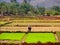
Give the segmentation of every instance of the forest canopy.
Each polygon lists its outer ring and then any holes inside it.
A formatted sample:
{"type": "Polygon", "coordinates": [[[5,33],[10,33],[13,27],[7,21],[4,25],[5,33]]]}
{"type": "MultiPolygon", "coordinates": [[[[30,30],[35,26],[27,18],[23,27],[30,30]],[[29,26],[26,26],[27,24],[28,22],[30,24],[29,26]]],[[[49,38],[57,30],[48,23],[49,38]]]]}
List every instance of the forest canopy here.
{"type": "Polygon", "coordinates": [[[49,16],[60,15],[60,7],[59,6],[55,6],[55,5],[51,7],[47,8],[43,6],[36,6],[36,7],[31,5],[31,4],[26,2],[26,1],[22,3],[12,2],[8,3],[3,1],[3,2],[0,3],[0,15],[6,15],[10,16],[13,15],[26,16],[35,16],[39,15],[44,16],[49,16]]]}

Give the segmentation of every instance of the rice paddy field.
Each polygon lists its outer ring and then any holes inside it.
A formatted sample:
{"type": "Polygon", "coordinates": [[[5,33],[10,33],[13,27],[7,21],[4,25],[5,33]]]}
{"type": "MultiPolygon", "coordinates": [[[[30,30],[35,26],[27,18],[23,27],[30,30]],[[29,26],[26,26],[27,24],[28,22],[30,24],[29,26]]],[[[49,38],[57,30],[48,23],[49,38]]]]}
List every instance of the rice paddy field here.
{"type": "Polygon", "coordinates": [[[5,24],[7,22],[1,21],[0,20],[0,25],[3,24],[5,24]]]}
{"type": "Polygon", "coordinates": [[[24,35],[26,33],[4,33],[0,34],[0,40],[10,40],[14,41],[15,40],[19,40],[20,41],[24,35]]]}
{"type": "Polygon", "coordinates": [[[24,37],[25,34],[26,33],[1,33],[0,36],[0,40],[13,40],[11,41],[18,40],[20,41],[24,38],[26,39],[24,41],[28,43],[35,43],[39,41],[43,43],[48,42],[56,42],[56,39],[53,33],[29,33],[25,35],[27,36],[24,37]]]}
{"type": "Polygon", "coordinates": [[[29,43],[35,43],[39,41],[43,43],[48,42],[56,42],[56,39],[53,33],[30,33],[27,35],[26,42],[29,43]]]}
{"type": "MultiPolygon", "coordinates": [[[[51,20],[45,19],[47,20],[36,18],[15,18],[11,19],[10,17],[9,21],[13,22],[12,23],[4,25],[5,26],[13,26],[20,25],[18,26],[23,25],[42,25],[55,26],[60,26],[60,20],[51,20]]],[[[0,21],[0,24],[5,24],[7,22],[3,21],[0,21]]],[[[8,21],[8,19],[5,20],[8,21]]],[[[45,18],[46,18],[46,17],[45,16],[45,18]]]]}
{"type": "MultiPolygon", "coordinates": [[[[21,33],[1,33],[0,36],[0,40],[13,40],[11,41],[17,40],[22,41],[23,39],[24,38],[25,38],[24,41],[28,43],[35,43],[39,41],[43,43],[48,42],[56,42],[56,38],[54,34],[52,33],[27,33],[29,34],[21,33]],[[24,36],[25,35],[27,36],[24,36]]],[[[51,27],[58,26],[59,28],[60,24],[60,20],[49,20],[37,19],[33,18],[35,19],[29,18],[20,18],[18,19],[8,20],[12,22],[12,23],[7,24],[1,27],[9,27],[10,25],[11,29],[14,29],[12,27],[16,28],[14,26],[18,25],[17,26],[17,27],[22,25],[24,27],[24,25],[50,25],[51,27]]],[[[0,21],[0,25],[3,24],[7,23],[8,21],[7,22],[3,21],[0,21]]],[[[58,33],[58,36],[60,40],[60,33],[58,33]]],[[[6,29],[5,28],[5,30],[6,30],[6,29]]],[[[25,30],[26,29],[24,29],[24,30],[25,30]]],[[[10,29],[10,28],[9,28],[9,29],[10,29]]]]}
{"type": "MultiPolygon", "coordinates": [[[[10,22],[13,22],[5,25],[3,26],[10,26],[23,25],[42,25],[55,26],[60,26],[60,20],[14,20],[10,22]]],[[[9,22],[1,21],[0,20],[0,25],[7,23],[9,22]]]]}
{"type": "MultiPolygon", "coordinates": [[[[41,25],[54,26],[60,26],[60,20],[13,20],[12,23],[4,25],[5,26],[14,26],[19,25],[20,26],[25,25],[29,26],[27,25],[41,25]]],[[[4,23],[5,22],[0,22],[0,24],[4,23]]]]}

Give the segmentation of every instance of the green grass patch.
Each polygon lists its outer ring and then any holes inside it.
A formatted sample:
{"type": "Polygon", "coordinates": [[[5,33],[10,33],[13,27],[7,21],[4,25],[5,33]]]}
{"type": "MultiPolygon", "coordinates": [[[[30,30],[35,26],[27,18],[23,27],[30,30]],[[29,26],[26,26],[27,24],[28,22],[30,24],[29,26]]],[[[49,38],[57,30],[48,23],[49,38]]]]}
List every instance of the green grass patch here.
{"type": "Polygon", "coordinates": [[[55,37],[53,33],[29,33],[27,36],[25,41],[28,43],[35,43],[39,41],[43,43],[48,42],[56,42],[56,41],[55,37]]]}
{"type": "Polygon", "coordinates": [[[24,35],[26,33],[1,33],[0,36],[0,40],[10,40],[14,41],[15,40],[19,40],[20,41],[24,35]]]}

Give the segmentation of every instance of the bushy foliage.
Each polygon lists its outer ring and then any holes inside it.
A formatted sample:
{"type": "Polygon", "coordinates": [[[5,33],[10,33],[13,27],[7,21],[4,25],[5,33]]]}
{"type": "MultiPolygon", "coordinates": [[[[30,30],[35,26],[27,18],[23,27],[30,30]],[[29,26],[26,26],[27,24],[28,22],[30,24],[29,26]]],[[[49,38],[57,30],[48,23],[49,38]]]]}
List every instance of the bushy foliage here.
{"type": "Polygon", "coordinates": [[[45,16],[46,13],[48,17],[48,15],[49,13],[49,17],[51,15],[60,15],[60,7],[58,6],[54,6],[48,9],[46,9],[46,8],[41,6],[37,7],[33,6],[26,2],[19,4],[21,3],[13,2],[8,3],[6,2],[1,2],[0,5],[0,14],[3,15],[9,15],[7,16],[12,15],[27,16],[33,16],[40,15],[45,16]]]}

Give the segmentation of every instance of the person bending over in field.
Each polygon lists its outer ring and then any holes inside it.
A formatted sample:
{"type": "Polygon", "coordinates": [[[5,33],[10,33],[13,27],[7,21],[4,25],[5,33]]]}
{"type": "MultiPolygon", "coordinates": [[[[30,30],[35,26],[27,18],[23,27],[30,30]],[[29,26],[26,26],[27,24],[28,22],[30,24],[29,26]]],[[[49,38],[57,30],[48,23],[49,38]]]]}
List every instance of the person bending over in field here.
{"type": "Polygon", "coordinates": [[[29,24],[28,29],[29,30],[25,33],[28,34],[30,31],[31,33],[31,26],[29,24]]]}
{"type": "Polygon", "coordinates": [[[28,32],[31,32],[31,26],[29,24],[28,28],[28,32]]]}

